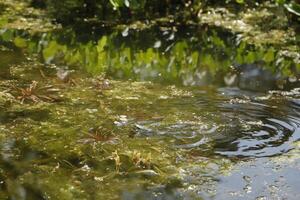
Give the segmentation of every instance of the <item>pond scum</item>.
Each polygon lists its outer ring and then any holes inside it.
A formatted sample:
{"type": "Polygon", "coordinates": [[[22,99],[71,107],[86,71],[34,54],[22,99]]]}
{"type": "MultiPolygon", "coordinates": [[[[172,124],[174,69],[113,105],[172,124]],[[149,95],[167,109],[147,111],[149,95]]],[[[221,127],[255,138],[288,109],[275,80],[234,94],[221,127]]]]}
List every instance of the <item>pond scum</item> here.
{"type": "MultiPolygon", "coordinates": [[[[187,25],[170,25],[161,18],[146,25],[140,22],[112,27],[94,28],[80,30],[52,23],[45,11],[33,8],[25,2],[10,0],[0,2],[1,11],[0,52],[0,199],[194,199],[251,199],[300,198],[295,189],[298,183],[285,182],[278,178],[277,170],[273,170],[274,185],[267,183],[266,190],[251,193],[251,183],[261,182],[249,168],[263,163],[263,171],[276,166],[284,171],[288,168],[284,163],[290,162],[291,172],[299,170],[299,106],[298,73],[300,66],[298,36],[292,27],[283,32],[283,23],[288,23],[286,18],[274,18],[274,23],[281,24],[282,28],[274,25],[271,32],[253,26],[256,22],[263,27],[264,21],[255,21],[273,18],[276,9],[267,10],[262,6],[261,11],[249,10],[245,13],[233,15],[228,10],[208,8],[201,15],[199,24],[191,23],[187,25]],[[246,180],[247,185],[237,192],[228,191],[233,184],[222,185],[220,180],[228,180],[243,185],[246,180]],[[243,170],[248,173],[238,180],[230,179],[243,170]],[[274,190],[285,183],[282,189],[274,190]]],[[[281,175],[288,178],[288,171],[281,175]]],[[[84,23],[83,28],[90,28],[84,23]]]]}

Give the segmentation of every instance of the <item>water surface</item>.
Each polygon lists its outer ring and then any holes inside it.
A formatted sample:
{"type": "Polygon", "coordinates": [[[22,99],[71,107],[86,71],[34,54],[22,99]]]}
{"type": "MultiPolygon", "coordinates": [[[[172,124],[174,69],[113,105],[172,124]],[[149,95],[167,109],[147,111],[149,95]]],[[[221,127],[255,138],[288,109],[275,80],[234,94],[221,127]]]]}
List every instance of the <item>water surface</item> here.
{"type": "Polygon", "coordinates": [[[0,64],[0,139],[1,164],[0,178],[1,188],[0,197],[6,199],[193,199],[298,199],[299,171],[300,108],[297,66],[291,59],[281,57],[275,48],[267,46],[257,47],[241,42],[238,36],[221,29],[207,26],[175,27],[154,27],[143,30],[130,28],[117,30],[92,28],[87,31],[69,29],[55,32],[32,34],[21,31],[7,29],[2,31],[1,38],[3,48],[0,52],[2,60],[0,64]]]}

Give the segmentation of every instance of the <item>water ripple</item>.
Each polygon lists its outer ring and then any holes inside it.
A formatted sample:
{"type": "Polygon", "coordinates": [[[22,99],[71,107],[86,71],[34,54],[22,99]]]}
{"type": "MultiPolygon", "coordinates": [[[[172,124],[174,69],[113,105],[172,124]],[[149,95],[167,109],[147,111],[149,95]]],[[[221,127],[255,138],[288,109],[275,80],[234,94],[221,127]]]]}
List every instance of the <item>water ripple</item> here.
{"type": "MultiPolygon", "coordinates": [[[[196,95],[190,98],[175,100],[169,103],[181,104],[180,108],[175,111],[171,111],[167,112],[168,116],[172,115],[177,116],[178,120],[166,123],[163,119],[160,121],[148,121],[138,122],[139,131],[140,135],[153,136],[159,136],[168,138],[177,149],[196,149],[200,151],[231,157],[266,157],[273,156],[287,152],[292,149],[294,142],[300,140],[300,104],[298,99],[281,97],[271,98],[256,98],[259,94],[240,91],[236,89],[228,92],[224,90],[219,91],[218,95],[196,95]]],[[[157,104],[155,109],[161,111],[165,109],[164,105],[157,104]]]]}

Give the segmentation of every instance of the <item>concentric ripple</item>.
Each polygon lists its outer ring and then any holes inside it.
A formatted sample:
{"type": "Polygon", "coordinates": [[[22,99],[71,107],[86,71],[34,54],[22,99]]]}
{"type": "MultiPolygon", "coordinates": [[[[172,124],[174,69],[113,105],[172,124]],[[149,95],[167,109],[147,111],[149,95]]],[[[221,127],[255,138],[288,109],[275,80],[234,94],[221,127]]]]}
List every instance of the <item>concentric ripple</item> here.
{"type": "MultiPolygon", "coordinates": [[[[135,124],[136,131],[141,135],[152,136],[160,136],[168,139],[176,148],[183,149],[197,149],[197,151],[203,151],[230,157],[266,157],[273,156],[284,153],[292,149],[294,142],[300,140],[300,108],[299,100],[292,98],[281,97],[259,96],[260,94],[247,92],[237,89],[223,89],[213,94],[206,94],[196,95],[192,97],[178,100],[183,104],[178,110],[167,112],[168,116],[171,115],[177,116],[176,120],[167,123],[162,119],[154,121],[140,121],[135,124]]],[[[155,109],[163,112],[165,103],[157,102],[155,109]]],[[[168,103],[178,103],[176,100],[168,103]]]]}
{"type": "MultiPolygon", "coordinates": [[[[218,139],[215,142],[215,152],[219,154],[228,156],[251,157],[263,157],[272,156],[284,153],[292,149],[293,147],[293,142],[300,140],[300,127],[299,108],[295,104],[295,100],[282,97],[280,99],[276,98],[272,98],[263,100],[256,100],[261,98],[247,96],[247,101],[241,100],[232,101],[222,104],[220,108],[224,114],[228,116],[230,120],[234,119],[235,124],[226,130],[220,131],[218,134],[224,135],[224,138],[218,139]]],[[[230,127],[229,125],[224,127],[230,127]]]]}

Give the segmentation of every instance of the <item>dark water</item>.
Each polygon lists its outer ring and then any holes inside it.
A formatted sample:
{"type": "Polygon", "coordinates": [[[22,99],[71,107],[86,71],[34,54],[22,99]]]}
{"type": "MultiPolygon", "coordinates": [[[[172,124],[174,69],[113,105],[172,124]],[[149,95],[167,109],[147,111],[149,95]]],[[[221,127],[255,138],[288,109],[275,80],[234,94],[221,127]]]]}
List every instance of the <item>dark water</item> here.
{"type": "Polygon", "coordinates": [[[281,58],[274,47],[256,47],[240,42],[238,36],[212,27],[203,26],[199,27],[155,27],[143,30],[135,29],[106,30],[94,28],[82,30],[69,30],[32,35],[23,31],[3,30],[1,35],[3,47],[0,66],[0,116],[1,164],[0,179],[1,187],[0,198],[9,199],[203,199],[299,199],[297,187],[300,183],[299,141],[300,137],[300,106],[296,64],[287,58],[281,58]],[[39,81],[33,93],[24,96],[21,89],[30,88],[31,81],[39,81]],[[285,65],[285,72],[279,67],[285,65]]]}

